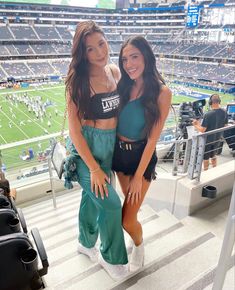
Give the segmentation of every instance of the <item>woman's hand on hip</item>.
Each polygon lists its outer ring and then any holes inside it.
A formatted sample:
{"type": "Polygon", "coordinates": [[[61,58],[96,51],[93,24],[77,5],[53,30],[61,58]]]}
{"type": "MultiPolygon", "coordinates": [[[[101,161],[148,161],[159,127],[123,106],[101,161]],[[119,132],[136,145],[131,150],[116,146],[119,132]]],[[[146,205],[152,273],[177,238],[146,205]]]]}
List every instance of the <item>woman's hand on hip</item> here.
{"type": "Polygon", "coordinates": [[[101,168],[97,171],[93,172],[90,173],[91,177],[91,191],[95,193],[96,198],[98,198],[99,192],[102,199],[104,199],[104,196],[105,194],[107,198],[108,196],[108,192],[107,183],[110,183],[110,179],[109,178],[104,172],[101,168]]]}

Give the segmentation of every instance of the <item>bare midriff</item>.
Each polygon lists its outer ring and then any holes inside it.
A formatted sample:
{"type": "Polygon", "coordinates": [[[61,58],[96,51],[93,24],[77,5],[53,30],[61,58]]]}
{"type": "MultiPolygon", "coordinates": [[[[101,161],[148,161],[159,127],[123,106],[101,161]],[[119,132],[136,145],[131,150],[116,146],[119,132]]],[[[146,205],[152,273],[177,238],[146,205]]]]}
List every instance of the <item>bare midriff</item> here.
{"type": "Polygon", "coordinates": [[[132,140],[123,136],[122,136],[118,134],[117,133],[118,138],[122,141],[129,142],[134,142],[137,140],[132,140]]]}
{"type": "Polygon", "coordinates": [[[108,130],[109,129],[115,129],[117,125],[117,118],[115,117],[108,119],[99,119],[94,121],[92,120],[83,120],[82,125],[83,126],[88,126],[100,129],[108,130]]]}

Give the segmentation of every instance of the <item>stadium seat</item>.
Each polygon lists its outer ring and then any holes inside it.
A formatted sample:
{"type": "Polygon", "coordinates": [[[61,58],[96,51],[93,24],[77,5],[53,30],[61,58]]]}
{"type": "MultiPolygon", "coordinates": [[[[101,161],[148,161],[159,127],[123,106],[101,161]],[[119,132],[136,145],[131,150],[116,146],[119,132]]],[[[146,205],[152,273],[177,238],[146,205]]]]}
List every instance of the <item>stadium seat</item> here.
{"type": "Polygon", "coordinates": [[[20,232],[22,227],[24,233],[27,233],[27,229],[23,215],[21,211],[22,210],[19,210],[20,214],[18,214],[13,210],[9,208],[0,208],[0,236],[20,232]]]}
{"type": "Polygon", "coordinates": [[[8,199],[4,194],[4,190],[0,188],[0,208],[11,208],[11,205],[9,200],[8,199]]]}
{"type": "Polygon", "coordinates": [[[41,289],[45,288],[42,278],[43,275],[47,274],[49,264],[48,263],[46,252],[39,233],[35,227],[31,232],[33,238],[36,245],[37,251],[32,247],[34,246],[27,235],[23,233],[18,233],[6,235],[0,237],[0,280],[1,290],[28,290],[41,289]],[[39,270],[38,261],[38,255],[41,261],[42,266],[39,270]]]}
{"type": "Polygon", "coordinates": [[[15,203],[12,197],[8,197],[4,195],[4,191],[0,188],[0,235],[8,234],[18,232],[22,229],[24,233],[27,233],[27,228],[24,216],[22,211],[20,208],[16,208],[15,203]]]}

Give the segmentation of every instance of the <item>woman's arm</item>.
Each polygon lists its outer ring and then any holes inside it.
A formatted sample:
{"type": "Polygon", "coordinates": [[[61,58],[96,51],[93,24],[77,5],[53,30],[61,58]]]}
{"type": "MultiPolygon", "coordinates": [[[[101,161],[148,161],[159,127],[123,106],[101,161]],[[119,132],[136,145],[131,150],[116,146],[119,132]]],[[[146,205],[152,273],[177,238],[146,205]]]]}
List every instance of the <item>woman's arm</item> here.
{"type": "Polygon", "coordinates": [[[135,174],[142,177],[149,163],[153,153],[156,147],[156,144],[159,138],[165,123],[165,121],[169,113],[169,111],[171,103],[171,99],[172,95],[170,90],[168,87],[164,86],[161,91],[158,102],[157,106],[159,106],[160,114],[160,118],[158,122],[154,125],[152,129],[143,153],[142,156],[140,163],[135,174]]]}
{"type": "Polygon", "coordinates": [[[97,198],[99,191],[103,200],[104,196],[104,191],[107,197],[108,193],[107,187],[103,186],[107,180],[109,183],[109,178],[103,171],[100,167],[100,165],[96,162],[82,133],[81,121],[78,116],[78,109],[74,102],[71,100],[70,96],[67,96],[68,112],[69,135],[78,153],[88,167],[90,171],[91,177],[91,191],[95,193],[97,198]]]}
{"type": "MultiPolygon", "coordinates": [[[[130,183],[129,192],[133,194],[134,192],[135,194],[135,199],[137,203],[139,198],[140,198],[142,186],[142,178],[147,167],[150,161],[154,151],[156,147],[156,144],[159,138],[165,123],[165,121],[168,115],[171,103],[172,94],[169,88],[165,86],[161,90],[158,101],[157,106],[159,106],[160,112],[160,118],[158,122],[154,125],[152,129],[146,145],[144,150],[138,167],[130,183]]],[[[134,200],[132,200],[133,204],[134,200]]]]}

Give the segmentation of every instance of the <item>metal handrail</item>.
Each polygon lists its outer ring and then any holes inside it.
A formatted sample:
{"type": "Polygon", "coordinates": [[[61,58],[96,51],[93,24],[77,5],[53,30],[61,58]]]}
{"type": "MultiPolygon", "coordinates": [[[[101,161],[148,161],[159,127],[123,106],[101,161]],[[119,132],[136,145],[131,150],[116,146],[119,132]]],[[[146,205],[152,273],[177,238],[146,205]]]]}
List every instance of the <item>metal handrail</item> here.
{"type": "Polygon", "coordinates": [[[233,246],[235,241],[235,181],[234,183],[233,190],[229,209],[225,231],[223,242],[217,268],[216,271],[212,290],[220,290],[224,287],[223,286],[227,271],[229,267],[229,261],[231,257],[232,253],[233,246]]]}
{"type": "MultiPolygon", "coordinates": [[[[174,155],[173,168],[172,175],[177,175],[178,171],[178,165],[180,158],[180,152],[182,152],[182,148],[181,146],[183,143],[185,147],[184,154],[183,165],[181,169],[181,173],[187,173],[190,179],[195,179],[200,180],[201,171],[206,141],[206,137],[210,135],[223,132],[231,129],[235,129],[235,125],[231,125],[203,133],[199,133],[191,138],[193,139],[179,139],[174,141],[174,155]]],[[[233,137],[235,136],[230,136],[233,137]]]]}
{"type": "Polygon", "coordinates": [[[188,177],[191,179],[195,179],[200,182],[200,178],[202,167],[204,153],[206,142],[206,137],[217,133],[221,133],[227,130],[234,129],[235,125],[230,125],[221,128],[202,133],[199,134],[192,137],[192,148],[188,169],[188,177]]]}

